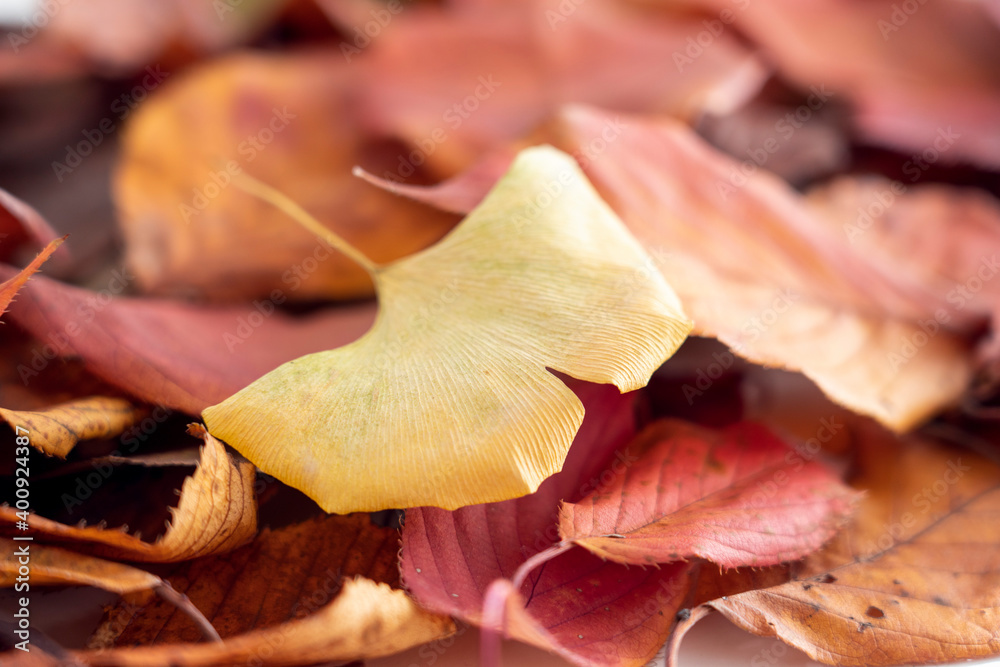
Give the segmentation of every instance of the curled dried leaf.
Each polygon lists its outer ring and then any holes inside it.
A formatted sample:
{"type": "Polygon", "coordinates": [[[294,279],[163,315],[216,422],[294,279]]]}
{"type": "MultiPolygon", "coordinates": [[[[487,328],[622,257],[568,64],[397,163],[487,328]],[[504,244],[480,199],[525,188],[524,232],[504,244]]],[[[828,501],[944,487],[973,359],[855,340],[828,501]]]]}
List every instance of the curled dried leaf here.
{"type": "Polygon", "coordinates": [[[18,542],[8,538],[0,538],[0,586],[13,587],[18,578],[20,564],[30,564],[30,584],[72,584],[93,586],[120,594],[152,589],[162,584],[160,577],[134,567],[46,545],[27,542],[18,542]]]}
{"type": "Polygon", "coordinates": [[[91,665],[144,667],[151,664],[168,664],[180,667],[224,667],[251,661],[272,667],[356,660],[385,656],[454,633],[454,625],[449,617],[424,611],[403,591],[360,577],[346,581],[339,596],[314,614],[276,626],[235,636],[215,644],[173,644],[119,649],[101,652],[83,652],[76,654],[91,665]]]}
{"type": "Polygon", "coordinates": [[[147,415],[148,408],[134,405],[127,399],[99,396],[75,400],[38,411],[17,411],[0,408],[0,416],[12,426],[21,426],[31,432],[30,443],[45,454],[64,458],[80,440],[115,437],[147,415]]]}
{"type": "MultiPolygon", "coordinates": [[[[145,542],[125,532],[95,527],[72,527],[35,515],[29,517],[30,534],[54,541],[69,542],[77,549],[112,558],[146,562],[175,562],[231,550],[252,539],[257,531],[256,502],[254,494],[255,471],[251,464],[237,461],[227,453],[223,445],[198,425],[191,425],[188,432],[203,438],[205,444],[198,469],[183,483],[178,506],[172,510],[172,520],[166,533],[155,543],[145,542]]],[[[12,526],[19,520],[13,507],[2,507],[0,511],[0,525],[12,526]]]]}

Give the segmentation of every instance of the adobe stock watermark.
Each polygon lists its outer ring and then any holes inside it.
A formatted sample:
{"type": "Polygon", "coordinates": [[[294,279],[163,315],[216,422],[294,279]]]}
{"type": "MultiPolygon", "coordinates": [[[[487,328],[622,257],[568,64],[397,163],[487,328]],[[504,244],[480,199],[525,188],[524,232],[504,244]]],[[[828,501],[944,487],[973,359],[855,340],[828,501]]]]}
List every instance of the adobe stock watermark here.
{"type": "Polygon", "coordinates": [[[749,499],[749,509],[762,508],[768,506],[779,491],[790,483],[793,476],[803,469],[808,462],[815,460],[825,445],[832,441],[839,432],[844,429],[844,424],[839,422],[835,416],[821,418],[814,436],[800,443],[796,443],[785,455],[784,463],[792,468],[789,472],[783,468],[777,470],[766,480],[759,481],[754,492],[749,499]]]}
{"type": "MultiPolygon", "coordinates": [[[[311,253],[282,273],[281,280],[286,287],[273,289],[266,298],[252,300],[254,310],[237,318],[232,329],[223,332],[222,337],[229,353],[235,353],[238,347],[248,340],[288,299],[290,293],[295,292],[337,251],[321,240],[316,243],[311,253]]],[[[457,286],[457,281],[452,281],[451,288],[457,286]]]]}
{"type": "MultiPolygon", "coordinates": [[[[582,498],[592,495],[601,495],[611,488],[639,459],[628,446],[614,452],[611,462],[600,474],[582,482],[577,491],[576,498],[582,498]]],[[[523,543],[518,548],[525,560],[561,541],[558,525],[558,511],[554,511],[551,516],[544,531],[536,531],[534,542],[530,546],[523,543]]]]}
{"type": "MultiPolygon", "coordinates": [[[[482,103],[489,99],[503,83],[495,79],[493,74],[478,76],[477,84],[471,93],[444,111],[441,117],[442,122],[452,131],[459,129],[480,107],[482,103]]],[[[413,141],[415,148],[406,155],[399,155],[396,172],[384,171],[383,177],[392,182],[399,182],[415,173],[416,169],[423,164],[435,153],[439,146],[448,140],[448,134],[442,126],[438,126],[424,136],[413,141]]]]}
{"type": "Polygon", "coordinates": [[[553,31],[562,23],[566,22],[586,0],[562,0],[555,9],[546,9],[545,16],[549,29],[553,31]]]}
{"type": "MultiPolygon", "coordinates": [[[[950,322],[952,315],[943,307],[934,312],[934,317],[918,321],[919,330],[901,337],[898,349],[889,353],[887,359],[891,370],[896,371],[908,363],[950,322]]],[[[986,285],[995,278],[1000,270],[1000,259],[995,254],[982,258],[976,271],[963,282],[955,285],[946,295],[947,302],[953,306],[952,311],[957,312],[965,308],[986,285]]]]}
{"type": "Polygon", "coordinates": [[[423,645],[418,649],[417,654],[420,662],[410,663],[409,667],[430,667],[436,663],[455,643],[455,642],[467,632],[471,626],[468,624],[456,619],[456,632],[423,645]]]}
{"type": "Polygon", "coordinates": [[[213,200],[219,196],[231,183],[234,176],[242,172],[243,167],[254,161],[261,151],[274,141],[275,137],[287,128],[291,121],[297,118],[296,114],[290,113],[285,105],[280,109],[275,106],[272,110],[272,115],[268,122],[254,134],[248,136],[237,145],[236,149],[242,161],[228,160],[221,170],[210,170],[210,180],[201,187],[192,188],[192,197],[188,203],[182,202],[178,205],[180,214],[184,221],[189,224],[192,218],[205,210],[213,200]]]}
{"type": "MultiPolygon", "coordinates": [[[[675,50],[672,55],[672,59],[679,73],[683,74],[686,67],[692,64],[705,53],[706,49],[710,48],[715,41],[736,19],[736,11],[727,8],[720,11],[717,18],[702,20],[704,28],[694,36],[687,38],[685,47],[681,50],[675,50]]],[[[739,11],[744,11],[750,6],[750,0],[731,0],[731,4],[739,11]]]]}
{"type": "Polygon", "coordinates": [[[169,76],[170,72],[164,72],[158,66],[146,66],[145,73],[139,84],[117,98],[112,102],[109,108],[115,117],[107,116],[100,120],[96,127],[81,130],[82,139],[76,143],[65,147],[66,155],[62,162],[53,161],[51,166],[58,181],[60,182],[82,164],[84,159],[93,153],[96,148],[110,135],[114,133],[122,122],[145,100],[147,96],[169,76]]]}
{"type": "Polygon", "coordinates": [[[728,182],[720,182],[717,188],[724,202],[736,190],[746,185],[750,177],[768,162],[769,158],[781,149],[805,123],[809,122],[834,94],[825,88],[825,83],[818,86],[810,86],[810,93],[804,102],[795,109],[776,121],[774,125],[774,134],[765,139],[759,147],[746,148],[748,159],[744,159],[739,165],[732,168],[728,177],[728,182]]]}
{"type": "MultiPolygon", "coordinates": [[[[322,581],[309,595],[292,606],[290,618],[294,620],[301,620],[312,615],[332,601],[342,588],[343,577],[340,571],[329,568],[325,571],[322,581]]],[[[247,657],[243,664],[249,667],[262,667],[269,662],[276,650],[285,644],[290,634],[295,626],[286,623],[276,627],[280,632],[265,633],[264,637],[266,644],[257,649],[253,655],[247,657]]]]}
{"type": "Polygon", "coordinates": [[[21,47],[27,45],[41,30],[45,28],[57,13],[73,0],[43,0],[36,3],[36,8],[19,31],[12,31],[8,33],[8,42],[14,53],[19,53],[21,47]]]}
{"type": "MultiPolygon", "coordinates": [[[[535,195],[527,205],[518,211],[516,221],[516,229],[520,230],[534,220],[558,198],[562,195],[565,189],[573,180],[575,176],[575,170],[565,169],[554,177],[547,180],[543,185],[542,191],[535,195]]],[[[620,137],[626,125],[616,116],[613,120],[606,122],[599,133],[581,146],[572,156],[580,167],[584,167],[596,160],[620,137]]]]}
{"type": "Polygon", "coordinates": [[[948,461],[940,476],[931,483],[925,485],[911,497],[911,505],[914,511],[908,510],[899,515],[897,520],[883,523],[881,532],[877,538],[868,540],[860,551],[860,560],[869,560],[891,549],[897,544],[909,538],[911,529],[918,523],[918,517],[928,515],[936,504],[947,499],[951,488],[956,485],[972,467],[964,464],[961,458],[948,461]]]}
{"type": "Polygon", "coordinates": [[[893,33],[899,31],[922,6],[926,4],[927,0],[905,0],[900,3],[895,3],[891,6],[891,10],[888,20],[883,18],[878,20],[877,25],[884,41],[888,41],[893,33]]]}
{"type": "MultiPolygon", "coordinates": [[[[909,188],[899,180],[893,180],[887,187],[874,193],[868,205],[859,206],[854,223],[843,223],[843,229],[852,245],[863,234],[869,230],[877,220],[881,218],[895,202],[897,198],[905,194],[909,188]]],[[[930,146],[920,153],[912,155],[902,166],[902,172],[909,177],[910,184],[916,183],[933,164],[961,138],[961,134],[953,130],[950,125],[946,128],[938,128],[936,137],[930,146]]]]}
{"type": "Polygon", "coordinates": [[[735,362],[734,352],[738,354],[746,344],[757,340],[764,334],[786,313],[797,303],[802,296],[789,289],[785,289],[778,292],[768,307],[744,321],[741,327],[742,342],[736,346],[722,352],[713,353],[713,362],[702,368],[697,369],[694,384],[687,383],[682,386],[682,392],[689,405],[693,405],[695,399],[704,395],[714,384],[735,362]]]}
{"type": "Polygon", "coordinates": [[[773,640],[769,646],[758,651],[750,660],[750,667],[769,667],[782,660],[789,650],[789,646],[779,640],[773,640]]]}
{"type": "Polygon", "coordinates": [[[62,329],[50,332],[40,346],[33,347],[30,359],[27,363],[19,363],[17,369],[18,374],[23,384],[27,387],[32,380],[48,367],[49,363],[60,356],[60,350],[70,349],[70,341],[84,331],[87,327],[113,300],[115,296],[125,291],[136,278],[126,266],[113,271],[106,287],[88,296],[83,302],[78,304],[74,317],[63,325],[62,329]]]}
{"type": "Polygon", "coordinates": [[[403,11],[404,7],[403,0],[390,0],[381,7],[369,9],[370,19],[361,26],[354,26],[351,43],[340,41],[340,50],[346,61],[350,63],[353,57],[359,54],[375,40],[390,23],[394,17],[403,11]]]}

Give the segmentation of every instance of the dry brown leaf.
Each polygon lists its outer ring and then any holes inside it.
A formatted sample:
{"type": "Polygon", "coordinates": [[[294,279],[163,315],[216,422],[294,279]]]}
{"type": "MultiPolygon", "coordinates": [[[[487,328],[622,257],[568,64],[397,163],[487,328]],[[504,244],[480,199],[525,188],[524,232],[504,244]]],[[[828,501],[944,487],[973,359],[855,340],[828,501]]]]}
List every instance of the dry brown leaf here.
{"type": "Polygon", "coordinates": [[[855,522],[826,549],[797,564],[792,581],[774,587],[748,591],[712,601],[709,605],[746,630],[765,636],[776,636],[827,664],[865,666],[947,662],[1000,655],[1000,534],[997,519],[1000,514],[1000,466],[969,451],[949,448],[916,437],[901,441],[870,425],[860,431],[861,474],[854,484],[867,492],[855,522]]]}
{"type": "Polygon", "coordinates": [[[122,648],[113,651],[77,653],[91,665],[146,667],[151,664],[168,664],[180,667],[224,667],[253,660],[272,667],[309,664],[332,661],[348,661],[390,655],[453,633],[453,622],[447,617],[423,611],[403,591],[363,578],[347,580],[339,596],[313,615],[280,626],[257,631],[231,638],[217,644],[175,644],[153,647],[122,648]]]}
{"type": "MultiPolygon", "coordinates": [[[[149,543],[125,532],[94,527],[71,527],[34,514],[29,517],[30,534],[37,538],[73,544],[73,548],[105,557],[144,562],[174,562],[231,550],[252,539],[257,530],[254,489],[255,469],[249,462],[233,460],[221,443],[210,435],[199,425],[193,425],[188,432],[205,440],[200,465],[182,486],[179,505],[171,510],[172,520],[166,533],[155,543],[149,543]]],[[[13,507],[1,507],[0,512],[0,525],[7,524],[8,529],[19,520],[13,507]]]]}
{"type": "Polygon", "coordinates": [[[13,427],[20,426],[31,432],[30,443],[45,454],[64,458],[80,440],[115,437],[147,415],[148,408],[134,405],[127,399],[99,396],[75,400],[38,411],[17,411],[0,408],[0,416],[13,427]]]}
{"type": "MultiPolygon", "coordinates": [[[[227,638],[280,625],[318,610],[336,596],[344,580],[358,576],[399,588],[398,566],[399,536],[397,530],[374,526],[366,513],[346,516],[324,515],[299,523],[274,529],[264,528],[252,542],[232,551],[179,564],[163,574],[178,591],[185,593],[207,615],[222,637],[227,638]],[[273,575],[278,569],[282,575],[278,578],[273,575]]],[[[88,644],[89,648],[100,649],[152,644],[171,644],[198,641],[199,633],[189,620],[179,615],[163,600],[134,600],[126,598],[107,617],[88,644]]]]}
{"type": "Polygon", "coordinates": [[[155,588],[163,582],[159,577],[137,568],[51,546],[6,538],[0,538],[0,587],[14,587],[21,575],[21,581],[26,581],[19,569],[22,564],[26,566],[31,585],[42,585],[75,584],[93,586],[116,593],[123,594],[155,588]]]}
{"type": "Polygon", "coordinates": [[[399,535],[395,530],[373,526],[367,514],[346,516],[326,515],[302,523],[273,530],[265,529],[252,543],[226,554],[194,560],[169,575],[169,580],[209,617],[226,643],[213,647],[195,644],[199,633],[192,623],[161,601],[134,604],[128,597],[109,614],[89,645],[96,649],[154,644],[141,649],[123,649],[79,654],[94,664],[148,664],[141,661],[169,661],[181,665],[230,665],[258,655],[267,665],[302,664],[355,657],[367,657],[429,641],[454,630],[448,617],[421,613],[403,592],[389,587],[398,586],[399,535]],[[383,644],[383,639],[395,638],[396,644],[383,644]],[[350,614],[352,623],[345,625],[342,619],[350,614]]]}
{"type": "Polygon", "coordinates": [[[376,170],[382,164],[395,166],[395,155],[366,142],[353,117],[350,99],[360,71],[348,65],[337,50],[319,54],[231,56],[179,76],[136,111],[126,133],[113,187],[127,248],[126,262],[145,291],[186,295],[194,293],[218,299],[266,298],[277,303],[321,297],[358,297],[372,294],[372,284],[363,270],[265,203],[257,201],[232,185],[233,174],[245,171],[279,189],[376,262],[388,262],[421,249],[438,240],[458,219],[360,184],[350,170],[360,162],[376,170]]]}

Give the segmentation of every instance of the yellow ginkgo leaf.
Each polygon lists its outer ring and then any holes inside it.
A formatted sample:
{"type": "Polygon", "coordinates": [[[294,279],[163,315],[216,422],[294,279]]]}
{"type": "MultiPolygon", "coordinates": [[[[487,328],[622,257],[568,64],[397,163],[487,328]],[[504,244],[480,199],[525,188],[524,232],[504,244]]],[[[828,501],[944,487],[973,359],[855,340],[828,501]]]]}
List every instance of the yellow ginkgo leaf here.
{"type": "MultiPolygon", "coordinates": [[[[431,505],[446,508],[503,500],[533,492],[544,479],[559,470],[583,417],[582,403],[548,368],[587,381],[616,384],[623,392],[644,386],[652,372],[677,349],[691,327],[676,297],[646,253],[590,185],[572,158],[548,146],[525,150],[482,203],[442,241],[424,251],[385,266],[376,266],[337,238],[325,237],[370,270],[380,298],[379,316],[369,333],[346,347],[307,356],[285,364],[202,414],[211,433],[234,446],[264,471],[308,494],[330,513],[431,505]]],[[[309,226],[317,225],[305,212],[260,185],[253,188],[309,226]]]]}

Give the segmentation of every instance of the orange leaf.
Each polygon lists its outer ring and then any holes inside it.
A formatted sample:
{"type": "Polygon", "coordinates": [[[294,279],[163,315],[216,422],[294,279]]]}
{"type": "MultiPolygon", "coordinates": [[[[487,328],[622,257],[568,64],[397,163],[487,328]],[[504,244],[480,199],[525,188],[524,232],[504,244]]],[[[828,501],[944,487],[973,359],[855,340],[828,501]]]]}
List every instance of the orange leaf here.
{"type": "Polygon", "coordinates": [[[396,156],[374,149],[359,125],[351,99],[362,80],[358,68],[347,64],[338,49],[320,53],[289,55],[238,55],[219,59],[175,79],[136,110],[125,135],[114,188],[126,245],[126,262],[145,291],[186,295],[197,292],[216,299],[310,300],[324,297],[351,298],[373,294],[373,287],[364,270],[287,219],[281,212],[252,198],[232,184],[233,175],[246,171],[286,194],[371,259],[381,264],[408,255],[435,242],[458,221],[458,217],[433,211],[381,191],[361,187],[350,171],[360,161],[379,172],[396,167],[396,156]]]}
{"type": "Polygon", "coordinates": [[[966,450],[956,450],[915,438],[899,441],[873,428],[865,428],[861,444],[861,474],[855,485],[868,491],[853,526],[842,532],[828,548],[804,560],[788,583],[717,599],[709,604],[739,626],[762,636],[775,636],[828,664],[878,667],[884,665],[949,662],[1000,655],[1000,532],[996,529],[1000,508],[1000,466],[966,450]]]}
{"type": "Polygon", "coordinates": [[[365,514],[347,516],[328,515],[274,530],[266,529],[251,543],[230,553],[199,559],[183,565],[168,577],[210,618],[225,643],[213,646],[198,643],[198,629],[160,600],[139,607],[127,599],[110,613],[91,641],[91,648],[118,649],[79,654],[88,664],[148,664],[169,658],[172,665],[226,665],[242,663],[250,657],[259,657],[267,665],[298,664],[380,655],[447,635],[455,628],[448,617],[421,612],[398,587],[398,532],[374,526],[365,514]],[[157,644],[139,649],[126,648],[138,645],[157,644]],[[275,567],[280,565],[280,577],[275,577],[275,567]]]}
{"type": "Polygon", "coordinates": [[[386,656],[450,634],[454,628],[449,617],[424,612],[403,591],[363,578],[347,580],[340,595],[313,615],[279,626],[247,633],[216,644],[187,644],[116,649],[108,652],[76,654],[90,665],[127,666],[145,667],[152,664],[168,664],[180,667],[225,667],[254,660],[269,666],[312,664],[331,661],[348,661],[386,656]]]}

